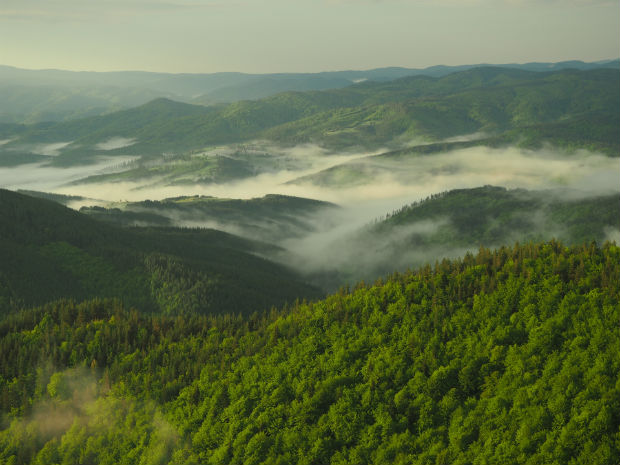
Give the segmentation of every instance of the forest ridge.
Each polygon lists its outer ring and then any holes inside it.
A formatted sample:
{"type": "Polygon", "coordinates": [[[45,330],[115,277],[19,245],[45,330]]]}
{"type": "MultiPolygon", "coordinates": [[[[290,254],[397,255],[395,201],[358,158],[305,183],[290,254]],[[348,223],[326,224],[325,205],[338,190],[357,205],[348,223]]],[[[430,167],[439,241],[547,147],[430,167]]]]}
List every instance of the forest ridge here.
{"type": "Polygon", "coordinates": [[[176,464],[297,463],[467,463],[482,460],[494,463],[582,463],[615,464],[619,453],[617,438],[620,412],[618,384],[620,250],[616,245],[567,247],[553,242],[481,251],[457,261],[445,261],[349,291],[344,290],[320,302],[302,303],[250,317],[145,315],[126,309],[116,301],[95,300],[82,303],[60,301],[5,318],[0,325],[0,407],[12,416],[0,436],[0,457],[3,463],[63,464],[68,463],[130,464],[151,461],[176,464]],[[54,425],[40,423],[47,416],[54,425]]]}
{"type": "Polygon", "coordinates": [[[151,464],[571,464],[617,465],[620,454],[620,130],[620,69],[618,60],[605,62],[383,69],[297,75],[169,75],[161,73],[75,73],[0,69],[0,159],[0,465],[151,464]]]}

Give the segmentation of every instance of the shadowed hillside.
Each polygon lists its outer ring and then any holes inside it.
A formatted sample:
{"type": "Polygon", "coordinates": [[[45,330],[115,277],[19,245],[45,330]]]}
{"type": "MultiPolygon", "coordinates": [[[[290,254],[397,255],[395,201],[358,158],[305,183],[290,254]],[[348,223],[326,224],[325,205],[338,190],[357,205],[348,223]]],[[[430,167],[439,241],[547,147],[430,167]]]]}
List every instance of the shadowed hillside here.
{"type": "Polygon", "coordinates": [[[320,294],[317,290],[305,284],[290,270],[255,255],[271,250],[273,246],[253,242],[214,230],[182,229],[122,229],[106,224],[47,200],[33,198],[0,189],[0,307],[4,313],[23,305],[39,304],[58,298],[116,297],[144,311],[161,311],[165,313],[242,313],[264,309],[303,297],[315,297],[320,294]]]}

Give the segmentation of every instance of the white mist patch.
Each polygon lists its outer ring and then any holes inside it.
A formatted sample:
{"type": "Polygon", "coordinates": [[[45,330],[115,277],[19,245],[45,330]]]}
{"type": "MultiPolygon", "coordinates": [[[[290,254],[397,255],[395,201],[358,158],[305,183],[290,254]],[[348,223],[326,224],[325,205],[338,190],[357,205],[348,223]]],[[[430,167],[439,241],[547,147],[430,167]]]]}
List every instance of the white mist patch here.
{"type": "Polygon", "coordinates": [[[84,198],[79,200],[72,200],[65,203],[67,207],[75,210],[79,210],[83,207],[91,207],[95,206],[102,207],[108,207],[110,204],[110,202],[104,200],[96,199],[84,198]]]}
{"type": "Polygon", "coordinates": [[[479,140],[489,136],[488,134],[483,132],[475,132],[477,133],[464,134],[444,139],[443,142],[447,143],[458,142],[466,142],[479,140]]]}
{"type": "Polygon", "coordinates": [[[352,186],[324,185],[320,187],[310,182],[299,185],[298,191],[307,190],[314,193],[319,188],[323,196],[319,199],[348,204],[373,199],[408,199],[414,201],[435,193],[460,188],[471,188],[486,185],[494,185],[512,188],[540,189],[564,187],[597,193],[619,192],[618,174],[620,170],[620,159],[584,151],[569,155],[552,151],[526,151],[514,148],[494,149],[483,147],[474,147],[444,153],[406,156],[395,159],[380,156],[363,159],[365,174],[369,179],[364,184],[352,186]]]}
{"type": "MultiPolygon", "coordinates": [[[[221,183],[204,184],[194,183],[168,185],[160,178],[136,181],[114,181],[99,183],[86,183],[59,188],[54,192],[63,194],[78,195],[111,201],[125,201],[160,200],[166,198],[182,196],[203,195],[224,198],[248,199],[271,194],[280,194],[319,199],[326,197],[325,191],[321,187],[286,185],[289,181],[358,159],[364,159],[373,153],[355,153],[333,154],[316,146],[304,145],[286,149],[271,147],[264,148],[276,156],[285,158],[282,164],[285,168],[280,170],[274,169],[249,178],[221,183]]],[[[326,195],[333,201],[338,201],[338,193],[326,195]]],[[[222,149],[218,148],[217,154],[225,153],[226,148],[222,149]]],[[[209,156],[210,152],[205,152],[201,156],[209,156]]]]}
{"type": "Polygon", "coordinates": [[[2,139],[4,140],[0,140],[0,146],[2,146],[12,141],[14,139],[2,139]]]}
{"type": "Polygon", "coordinates": [[[138,141],[134,138],[114,137],[103,142],[96,144],[95,147],[96,149],[105,151],[109,150],[113,150],[130,146],[136,143],[138,141]]]}
{"type": "Polygon", "coordinates": [[[611,241],[609,242],[614,242],[618,245],[620,245],[620,230],[618,229],[610,228],[606,230],[606,240],[611,241]]]}
{"type": "Polygon", "coordinates": [[[29,151],[35,154],[47,156],[58,156],[61,150],[66,147],[72,143],[72,141],[67,142],[61,142],[46,144],[38,144],[33,146],[29,148],[29,151]]]}
{"type": "MultiPolygon", "coordinates": [[[[36,163],[11,167],[0,167],[0,187],[6,189],[15,190],[19,189],[34,190],[49,192],[62,193],[60,187],[66,184],[79,179],[106,171],[124,161],[130,161],[134,157],[115,157],[111,158],[100,159],[98,163],[90,165],[66,167],[64,168],[53,166],[42,163],[36,163]]],[[[73,192],[78,190],[69,188],[64,190],[64,192],[73,192]]]]}
{"type": "Polygon", "coordinates": [[[430,155],[418,158],[414,163],[419,174],[412,179],[420,184],[434,186],[435,191],[457,188],[466,188],[489,184],[515,188],[519,187],[532,189],[562,187],[602,189],[618,190],[618,182],[610,183],[609,170],[618,172],[619,160],[605,156],[584,151],[573,155],[567,155],[550,151],[525,151],[514,148],[504,149],[494,149],[479,147],[474,147],[435,156],[430,155]]]}
{"type": "MultiPolygon", "coordinates": [[[[253,177],[224,183],[165,185],[158,179],[73,185],[55,188],[54,192],[112,201],[159,200],[170,197],[200,195],[217,197],[247,199],[272,194],[289,195],[327,201],[355,209],[362,221],[369,221],[379,215],[439,192],[460,188],[471,188],[488,185],[536,190],[563,187],[590,192],[594,195],[619,191],[620,159],[584,151],[569,155],[551,150],[527,151],[515,148],[497,149],[476,147],[435,154],[406,156],[395,159],[388,157],[359,154],[330,155],[322,149],[312,146],[299,146],[282,153],[300,162],[299,169],[289,168],[257,175],[253,177]],[[370,167],[372,175],[361,184],[352,186],[320,185],[309,182],[294,184],[288,183],[306,175],[320,174],[330,168],[362,163],[370,167]]],[[[15,181],[9,184],[18,188],[35,188],[35,179],[45,181],[49,174],[42,172],[31,176],[32,182],[24,186],[15,181]]],[[[0,171],[0,186],[4,174],[0,171]]],[[[68,178],[75,179],[73,172],[68,178]]]]}
{"type": "MultiPolygon", "coordinates": [[[[105,202],[156,200],[173,197],[201,195],[222,198],[250,199],[270,194],[279,194],[329,201],[343,207],[308,216],[312,226],[305,236],[285,239],[277,244],[290,251],[274,258],[303,272],[330,272],[340,267],[359,273],[385,265],[380,273],[406,268],[412,264],[443,257],[455,257],[469,250],[465,248],[422,250],[396,246],[412,234],[431,235],[445,224],[438,220],[394,228],[385,240],[361,245],[347,242],[347,238],[377,218],[411,203],[440,192],[491,185],[532,190],[555,189],[554,195],[576,198],[619,192],[620,159],[585,151],[569,154],[549,149],[532,151],[510,148],[471,147],[443,153],[375,156],[367,153],[348,153],[334,154],[315,146],[308,145],[285,149],[265,145],[258,148],[241,149],[241,156],[248,160],[267,152],[275,157],[276,163],[265,159],[270,169],[250,178],[220,183],[195,183],[170,185],[170,180],[163,177],[135,181],[71,184],[66,183],[103,171],[122,161],[117,157],[103,161],[97,165],[67,168],[54,168],[40,164],[0,169],[0,187],[40,190],[101,200],[105,202]],[[325,170],[341,170],[359,170],[361,182],[349,185],[338,182],[338,177],[325,176],[325,170]],[[392,256],[394,250],[406,250],[392,256]],[[290,183],[304,177],[304,182],[290,183]]],[[[257,235],[244,225],[184,217],[170,218],[180,226],[210,227],[253,238],[257,235]]],[[[221,155],[228,149],[231,156],[239,153],[240,148],[231,146],[205,152],[201,156],[221,155]]],[[[620,244],[620,231],[615,229],[608,232],[608,237],[620,244]]],[[[95,204],[87,201],[74,203],[73,207],[95,204]]]]}
{"type": "MultiPolygon", "coordinates": [[[[388,237],[383,238],[382,243],[360,242],[351,243],[350,239],[369,225],[371,220],[377,218],[383,210],[381,204],[375,204],[371,209],[351,208],[341,211],[322,215],[315,220],[319,225],[319,230],[304,237],[286,241],[281,244],[285,249],[293,252],[284,254],[279,257],[283,262],[302,270],[313,271],[328,268],[336,269],[351,268],[358,268],[358,274],[363,270],[371,270],[379,263],[389,258],[385,250],[404,240],[412,234],[431,235],[447,223],[446,219],[421,221],[404,226],[398,226],[391,229],[388,237]]],[[[409,264],[411,260],[403,255],[397,263],[391,261],[395,269],[401,267],[402,263],[409,264]]],[[[402,254],[412,251],[403,249],[402,254]]]]}

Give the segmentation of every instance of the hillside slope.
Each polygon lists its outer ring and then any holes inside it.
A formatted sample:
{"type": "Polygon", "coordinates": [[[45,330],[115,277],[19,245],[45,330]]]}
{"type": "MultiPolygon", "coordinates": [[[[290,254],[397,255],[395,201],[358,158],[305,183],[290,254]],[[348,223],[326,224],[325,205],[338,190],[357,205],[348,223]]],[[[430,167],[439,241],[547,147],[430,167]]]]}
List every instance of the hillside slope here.
{"type": "Polygon", "coordinates": [[[100,220],[127,226],[136,225],[161,226],[178,226],[182,225],[207,227],[232,232],[241,236],[275,244],[284,239],[306,235],[316,231],[315,218],[336,211],[339,207],[334,204],[311,199],[281,195],[267,195],[260,198],[244,199],[232,199],[198,196],[173,198],[156,201],[128,202],[111,208],[95,207],[81,207],[80,212],[100,220]]]}
{"type": "Polygon", "coordinates": [[[614,465],[620,453],[617,437],[620,424],[620,327],[620,250],[616,245],[568,247],[552,242],[488,250],[378,282],[316,302],[249,319],[148,316],[126,311],[117,302],[56,303],[0,320],[0,408],[11,415],[0,433],[0,460],[14,464],[98,463],[103,464],[167,463],[172,464],[330,464],[584,463],[614,465]]]}
{"type": "Polygon", "coordinates": [[[7,312],[25,305],[40,304],[53,299],[70,298],[116,297],[144,311],[161,311],[165,313],[241,313],[264,309],[303,297],[315,297],[321,294],[318,290],[306,284],[292,271],[255,255],[271,250],[272,246],[254,242],[215,230],[181,229],[123,229],[100,222],[50,201],[29,197],[0,189],[0,311],[7,312]]]}
{"type": "Polygon", "coordinates": [[[609,239],[620,237],[620,194],[594,194],[568,189],[533,191],[490,186],[470,189],[458,189],[433,195],[423,200],[394,211],[355,231],[328,244],[319,251],[313,250],[303,256],[308,269],[315,271],[311,278],[327,289],[334,289],[330,282],[355,282],[361,280],[373,280],[395,270],[404,270],[411,266],[421,266],[442,258],[454,258],[481,247],[499,247],[503,244],[518,242],[561,240],[570,245],[593,241],[603,243],[609,239]]]}
{"type": "Polygon", "coordinates": [[[177,153],[215,145],[258,139],[266,139],[279,144],[313,143],[335,150],[357,147],[375,149],[390,146],[397,148],[414,140],[435,141],[450,137],[482,131],[497,135],[509,130],[507,142],[515,143],[524,137],[529,147],[546,142],[573,147],[597,147],[617,157],[620,141],[614,123],[620,119],[620,71],[611,69],[583,71],[567,70],[545,73],[489,67],[469,70],[439,78],[415,76],[384,83],[369,82],[335,90],[283,93],[256,101],[244,101],[213,107],[190,105],[160,99],[137,108],[102,116],[55,124],[41,124],[19,129],[2,148],[2,157],[40,143],[69,143],[51,162],[61,165],[84,163],[102,155],[132,154],[151,157],[167,152],[177,153]],[[131,146],[102,151],[96,147],[116,138],[132,140],[131,146]],[[578,132],[572,138],[567,128],[581,126],[599,129],[578,132]]]}
{"type": "MultiPolygon", "coordinates": [[[[521,143],[529,147],[538,147],[543,140],[559,146],[585,147],[589,144],[599,144],[601,148],[616,156],[620,147],[620,139],[614,125],[620,115],[620,74],[612,70],[586,72],[568,71],[545,74],[490,68],[481,68],[454,74],[437,80],[420,77],[406,78],[380,86],[369,84],[367,100],[352,108],[340,108],[326,111],[273,128],[266,132],[267,138],[287,143],[314,143],[340,150],[346,146],[384,147],[395,141],[404,142],[423,138],[433,141],[464,134],[483,132],[496,136],[510,130],[503,143],[521,143]],[[588,129],[576,132],[568,142],[565,126],[577,126],[577,120],[588,129]],[[521,141],[528,134],[531,139],[521,141]]],[[[354,87],[343,90],[353,92],[354,87]]]]}

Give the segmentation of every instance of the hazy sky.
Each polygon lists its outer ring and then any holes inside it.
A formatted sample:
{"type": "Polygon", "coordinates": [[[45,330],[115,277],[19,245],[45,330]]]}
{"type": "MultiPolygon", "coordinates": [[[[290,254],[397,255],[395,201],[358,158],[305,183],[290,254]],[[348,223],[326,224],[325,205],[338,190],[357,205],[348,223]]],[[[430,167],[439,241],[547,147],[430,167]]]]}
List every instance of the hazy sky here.
{"type": "Polygon", "coordinates": [[[0,0],[0,63],[27,68],[53,68],[100,71],[133,69],[174,72],[242,71],[247,72],[310,72],[326,70],[363,69],[387,66],[422,67],[439,64],[497,63],[578,59],[592,61],[620,57],[620,1],[586,0],[0,0]]]}

